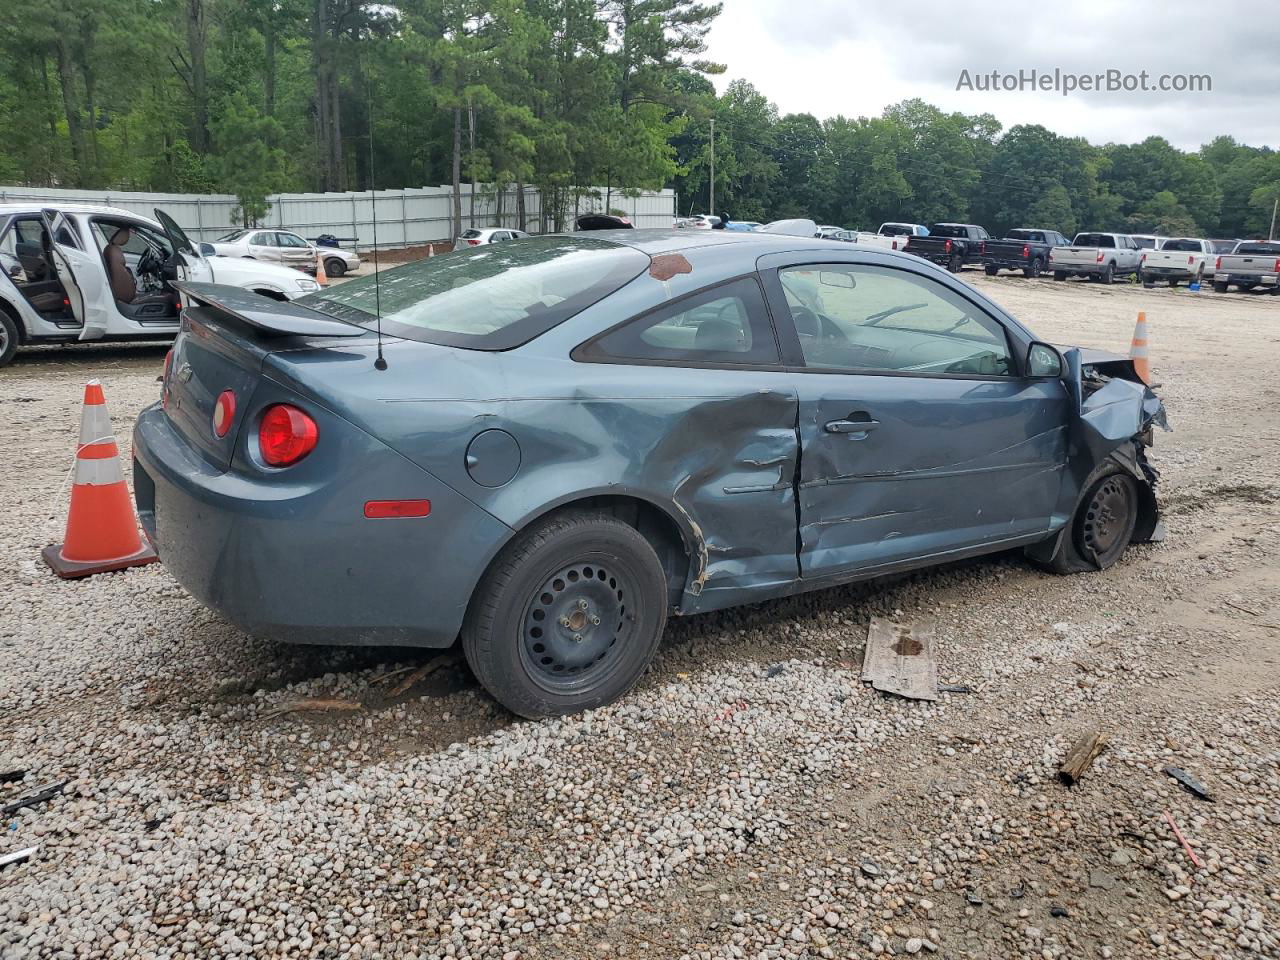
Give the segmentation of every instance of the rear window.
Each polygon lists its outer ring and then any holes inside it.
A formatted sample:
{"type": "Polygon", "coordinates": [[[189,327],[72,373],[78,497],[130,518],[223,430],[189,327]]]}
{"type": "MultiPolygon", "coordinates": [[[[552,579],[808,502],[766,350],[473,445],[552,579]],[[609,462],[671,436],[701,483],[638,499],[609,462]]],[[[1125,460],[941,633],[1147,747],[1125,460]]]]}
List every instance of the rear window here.
{"type": "Polygon", "coordinates": [[[556,236],[530,239],[520,244],[485,244],[422,260],[382,273],[378,289],[374,275],[358,278],[294,301],[324,313],[373,329],[380,304],[382,332],[418,341],[483,350],[507,350],[533,339],[620,288],[648,268],[650,257],[630,247],[591,238],[556,236]]]}
{"type": "Polygon", "coordinates": [[[1109,234],[1089,233],[1081,233],[1076,235],[1072,246],[1089,247],[1114,248],[1116,245],[1115,238],[1109,234]]]}
{"type": "Polygon", "coordinates": [[[968,234],[966,227],[962,225],[937,224],[930,227],[930,235],[946,238],[967,238],[968,234]]]}
{"type": "Polygon", "coordinates": [[[1272,242],[1242,242],[1236,248],[1234,253],[1240,255],[1271,255],[1280,256],[1280,243],[1272,242]]]}
{"type": "Polygon", "coordinates": [[[1229,253],[1233,251],[1238,242],[1234,240],[1212,240],[1210,243],[1213,252],[1217,254],[1229,253]]]}
{"type": "Polygon", "coordinates": [[[1193,239],[1180,239],[1167,240],[1162,246],[1162,250],[1178,252],[1202,252],[1201,241],[1193,239]]]}
{"type": "Polygon", "coordinates": [[[913,235],[913,225],[901,223],[886,223],[881,226],[880,235],[892,236],[913,235]]]}
{"type": "Polygon", "coordinates": [[[478,229],[472,228],[464,231],[461,235],[461,239],[471,239],[480,238],[482,235],[482,231],[478,229]]]}
{"type": "Polygon", "coordinates": [[[1045,236],[1043,231],[1019,229],[1009,230],[1008,239],[1036,242],[1045,242],[1045,236]]]}

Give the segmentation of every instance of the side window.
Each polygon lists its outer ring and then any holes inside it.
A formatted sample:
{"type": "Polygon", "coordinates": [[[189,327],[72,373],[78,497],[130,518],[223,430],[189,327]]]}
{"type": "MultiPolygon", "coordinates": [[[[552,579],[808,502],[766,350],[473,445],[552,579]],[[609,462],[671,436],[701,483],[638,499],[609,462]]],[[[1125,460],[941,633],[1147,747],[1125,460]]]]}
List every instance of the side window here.
{"type": "Polygon", "coordinates": [[[281,232],[276,235],[278,238],[281,246],[292,248],[305,248],[308,244],[302,237],[291,233],[281,232]]]}
{"type": "Polygon", "coordinates": [[[861,372],[936,375],[1010,376],[1015,372],[1003,326],[975,305],[931,278],[889,268],[833,264],[780,269],[779,274],[807,366],[861,372]]]}
{"type": "Polygon", "coordinates": [[[758,282],[753,278],[742,278],[695,294],[641,316],[609,331],[584,345],[580,353],[582,359],[608,359],[702,363],[766,364],[779,362],[778,350],[758,282]]]}
{"type": "Polygon", "coordinates": [[[263,246],[276,246],[275,234],[272,232],[259,232],[254,234],[250,237],[248,242],[252,245],[263,246]]]}

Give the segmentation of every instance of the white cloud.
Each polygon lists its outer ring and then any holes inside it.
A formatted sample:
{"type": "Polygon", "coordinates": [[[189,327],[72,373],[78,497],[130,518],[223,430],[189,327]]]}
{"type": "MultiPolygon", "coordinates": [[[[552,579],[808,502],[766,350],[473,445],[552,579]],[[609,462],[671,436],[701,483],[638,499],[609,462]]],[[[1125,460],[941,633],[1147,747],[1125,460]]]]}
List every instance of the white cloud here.
{"type": "Polygon", "coordinates": [[[1084,136],[1094,142],[1133,142],[1155,134],[1191,150],[1223,133],[1252,144],[1280,146],[1280,20],[1270,6],[1257,0],[1169,0],[1119,4],[1098,0],[1074,0],[1030,7],[983,7],[930,0],[885,3],[881,0],[730,0],[709,34],[709,58],[727,64],[728,72],[714,81],[721,92],[732,79],[745,79],[776,103],[782,113],[807,112],[819,117],[877,115],[885,106],[916,96],[947,110],[994,114],[1006,128],[1019,123],[1040,123],[1062,134],[1084,136]],[[1149,72],[1153,82],[1162,74],[1208,74],[1213,79],[1211,92],[1127,93],[981,92],[955,89],[962,70],[972,74],[1056,69],[1085,75],[1115,69],[1128,73],[1149,72]],[[1072,11],[1070,17],[1056,17],[1054,10],[1072,11]],[[1029,18],[1024,11],[1038,7],[1040,14],[1029,18]]]}

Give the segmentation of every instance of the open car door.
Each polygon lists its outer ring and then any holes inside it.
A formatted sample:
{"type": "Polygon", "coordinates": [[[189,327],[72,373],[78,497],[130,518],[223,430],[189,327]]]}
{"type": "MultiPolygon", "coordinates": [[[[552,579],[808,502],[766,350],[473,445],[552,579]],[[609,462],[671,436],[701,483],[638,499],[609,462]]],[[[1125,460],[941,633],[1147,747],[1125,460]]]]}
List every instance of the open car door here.
{"type": "Polygon", "coordinates": [[[176,273],[175,280],[184,281],[198,278],[192,276],[192,267],[201,261],[201,254],[173,218],[158,208],[154,208],[153,213],[162,226],[174,252],[174,261],[172,266],[176,273]]]}
{"type": "Polygon", "coordinates": [[[42,212],[45,228],[44,240],[46,257],[65,290],[73,315],[81,325],[79,339],[83,341],[100,339],[107,333],[114,302],[108,291],[105,267],[100,254],[84,250],[84,240],[79,234],[74,223],[61,211],[46,207],[42,212]]]}

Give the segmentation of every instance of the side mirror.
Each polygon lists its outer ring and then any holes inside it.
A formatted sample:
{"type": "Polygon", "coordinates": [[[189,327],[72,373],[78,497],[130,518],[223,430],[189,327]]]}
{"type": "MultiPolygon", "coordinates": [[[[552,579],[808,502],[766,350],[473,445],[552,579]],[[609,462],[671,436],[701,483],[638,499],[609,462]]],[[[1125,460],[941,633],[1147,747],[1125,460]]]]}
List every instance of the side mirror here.
{"type": "Polygon", "coordinates": [[[199,251],[202,256],[207,257],[211,257],[216,255],[216,251],[212,244],[205,242],[199,243],[199,251]]]}
{"type": "Polygon", "coordinates": [[[1026,358],[1025,368],[1026,376],[1033,378],[1056,378],[1061,377],[1065,366],[1062,356],[1057,349],[1047,343],[1039,342],[1033,342],[1029,346],[1026,358]]]}

